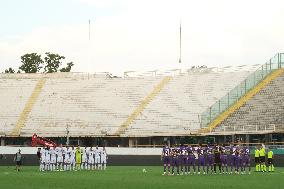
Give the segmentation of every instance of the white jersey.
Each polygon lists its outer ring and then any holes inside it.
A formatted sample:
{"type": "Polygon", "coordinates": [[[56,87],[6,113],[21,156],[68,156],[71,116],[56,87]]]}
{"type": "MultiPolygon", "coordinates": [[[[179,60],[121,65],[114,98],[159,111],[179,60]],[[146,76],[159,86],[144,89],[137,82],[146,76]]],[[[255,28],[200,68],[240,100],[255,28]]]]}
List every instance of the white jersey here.
{"type": "Polygon", "coordinates": [[[85,148],[83,149],[82,150],[82,162],[87,162],[87,149],[85,148]]]}
{"type": "Polygon", "coordinates": [[[56,162],[56,153],[55,149],[50,149],[50,154],[51,158],[50,163],[55,164],[56,162]]]}
{"type": "Polygon", "coordinates": [[[101,150],[99,149],[95,149],[94,154],[95,152],[95,158],[100,158],[101,152],[101,150]]]}
{"type": "Polygon", "coordinates": [[[89,150],[88,153],[88,158],[90,159],[94,159],[94,151],[93,150],[89,150]]]}
{"type": "Polygon", "coordinates": [[[61,147],[57,147],[55,151],[56,151],[57,157],[57,163],[63,163],[63,159],[64,149],[61,147]]]}
{"type": "Polygon", "coordinates": [[[82,150],[82,157],[87,157],[87,149],[85,148],[83,149],[82,150]]]}
{"type": "Polygon", "coordinates": [[[71,154],[70,157],[71,159],[75,159],[76,153],[76,151],[75,150],[71,150],[70,153],[71,154]]]}
{"type": "Polygon", "coordinates": [[[50,151],[46,149],[45,150],[45,158],[46,160],[50,160],[50,151]]]}
{"type": "Polygon", "coordinates": [[[40,157],[41,163],[44,163],[45,161],[45,149],[42,149],[40,152],[40,157]]]}
{"type": "Polygon", "coordinates": [[[64,153],[65,159],[70,159],[70,151],[71,150],[67,149],[63,151],[65,152],[64,153]]]}
{"type": "Polygon", "coordinates": [[[93,150],[89,150],[88,153],[88,163],[90,164],[94,164],[94,151],[93,150]]]}
{"type": "Polygon", "coordinates": [[[50,149],[50,153],[51,159],[56,158],[56,153],[55,149],[50,149]]]}
{"type": "Polygon", "coordinates": [[[107,157],[107,155],[106,150],[102,150],[101,153],[101,161],[104,162],[106,161],[107,157]]]}
{"type": "Polygon", "coordinates": [[[58,157],[63,157],[63,155],[64,151],[62,147],[57,147],[56,149],[56,153],[58,157]]]}
{"type": "Polygon", "coordinates": [[[99,149],[95,149],[95,153],[94,151],[95,155],[95,162],[96,164],[101,163],[100,157],[101,153],[101,150],[99,149]]]}

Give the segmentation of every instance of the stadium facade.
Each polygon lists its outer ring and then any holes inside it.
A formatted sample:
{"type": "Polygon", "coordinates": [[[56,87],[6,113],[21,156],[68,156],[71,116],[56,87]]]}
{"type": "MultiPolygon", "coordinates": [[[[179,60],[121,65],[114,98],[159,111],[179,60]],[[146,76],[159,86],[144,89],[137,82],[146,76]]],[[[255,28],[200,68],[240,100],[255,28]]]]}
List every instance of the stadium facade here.
{"type": "Polygon", "coordinates": [[[125,73],[124,77],[117,77],[107,73],[93,74],[71,73],[36,74],[0,74],[0,127],[1,145],[30,145],[31,137],[35,132],[40,136],[49,138],[59,143],[65,143],[67,135],[70,139],[70,144],[77,144],[90,146],[96,144],[110,146],[160,146],[166,141],[173,143],[196,143],[219,142],[268,143],[281,144],[284,140],[284,106],[283,102],[284,92],[284,54],[278,53],[266,63],[257,67],[241,66],[233,68],[192,68],[185,71],[177,70],[166,73],[151,72],[152,75],[144,75],[130,76],[125,73]]]}

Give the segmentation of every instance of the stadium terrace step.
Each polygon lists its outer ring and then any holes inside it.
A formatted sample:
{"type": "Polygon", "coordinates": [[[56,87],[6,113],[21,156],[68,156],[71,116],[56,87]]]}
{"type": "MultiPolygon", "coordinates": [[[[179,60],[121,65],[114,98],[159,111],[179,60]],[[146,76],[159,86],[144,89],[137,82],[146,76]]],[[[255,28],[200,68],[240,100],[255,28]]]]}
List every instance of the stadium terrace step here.
{"type": "MultiPolygon", "coordinates": [[[[284,112],[282,111],[284,107],[279,107],[284,96],[283,79],[284,67],[283,54],[277,54],[277,55],[255,72],[252,74],[243,82],[236,87],[221,99],[223,102],[227,100],[229,105],[229,97],[233,97],[237,100],[231,99],[235,103],[231,103],[225,111],[220,111],[220,99],[219,102],[219,116],[217,111],[218,109],[218,102],[209,108],[209,116],[211,121],[209,121],[208,126],[201,128],[198,132],[202,134],[218,132],[229,133],[227,132],[235,133],[239,132],[248,133],[261,133],[259,132],[267,133],[275,131],[275,126],[272,130],[267,127],[270,125],[280,124],[280,122],[274,119],[283,117],[284,112]],[[250,129],[249,125],[254,125],[256,129],[250,130],[250,129]],[[224,130],[217,128],[221,126],[224,130]],[[247,87],[247,90],[241,90],[247,87]]],[[[202,120],[206,120],[208,117],[208,109],[203,115],[202,120]]]]}
{"type": "MultiPolygon", "coordinates": [[[[0,79],[0,102],[2,107],[4,107],[0,113],[0,136],[9,135],[15,127],[17,121],[26,105],[35,86],[41,77],[45,77],[45,84],[25,122],[25,126],[21,128],[20,135],[23,137],[29,137],[35,132],[43,136],[49,137],[56,136],[66,136],[66,128],[69,127],[70,132],[70,136],[113,136],[121,125],[128,117],[141,103],[141,99],[145,98],[153,88],[159,84],[163,77],[128,78],[116,78],[112,79],[92,77],[88,78],[73,78],[60,76],[57,79],[56,74],[47,78],[42,75],[32,74],[26,75],[24,79],[15,74],[15,76],[9,75],[9,80],[4,77],[0,79]]],[[[124,132],[123,136],[181,136],[188,135],[195,132],[200,126],[200,115],[208,106],[212,105],[215,101],[223,96],[241,81],[247,77],[252,71],[245,70],[234,73],[224,72],[191,73],[183,75],[174,75],[171,80],[152,100],[143,111],[124,132]]]]}
{"type": "Polygon", "coordinates": [[[115,135],[123,135],[125,131],[134,120],[143,112],[146,107],[160,92],[165,86],[166,85],[169,83],[172,78],[173,77],[167,76],[163,78],[159,84],[155,86],[152,92],[147,96],[146,96],[144,100],[142,100],[138,107],[134,110],[122,124],[119,128],[115,133],[115,135]]]}
{"type": "Polygon", "coordinates": [[[40,79],[36,85],[31,95],[26,104],[24,109],[20,115],[20,116],[16,124],[14,129],[12,130],[11,135],[12,136],[19,136],[21,131],[22,127],[24,127],[27,119],[28,119],[29,113],[31,112],[34,105],[45,83],[45,79],[40,79]]]}

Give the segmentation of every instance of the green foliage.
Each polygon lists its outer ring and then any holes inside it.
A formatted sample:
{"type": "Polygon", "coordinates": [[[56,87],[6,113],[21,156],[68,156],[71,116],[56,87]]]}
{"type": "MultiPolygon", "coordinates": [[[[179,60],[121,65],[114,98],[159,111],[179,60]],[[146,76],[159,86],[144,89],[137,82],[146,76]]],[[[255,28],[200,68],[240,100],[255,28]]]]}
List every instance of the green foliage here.
{"type": "Polygon", "coordinates": [[[8,73],[15,73],[15,70],[14,69],[10,67],[10,68],[7,69],[3,72],[8,73]]]}
{"type": "Polygon", "coordinates": [[[42,66],[44,62],[41,58],[41,55],[39,55],[36,53],[29,53],[31,54],[26,54],[22,56],[21,57],[21,61],[22,65],[18,69],[26,73],[35,73],[39,72],[42,67],[42,66]]]}
{"type": "Polygon", "coordinates": [[[62,63],[62,59],[63,60],[66,58],[63,56],[58,55],[60,54],[56,54],[48,52],[44,54],[46,54],[46,57],[44,59],[45,63],[44,72],[46,73],[50,73],[57,72],[58,70],[58,69],[62,63]]]}
{"type": "Polygon", "coordinates": [[[73,65],[74,67],[74,63],[72,62],[67,63],[67,66],[64,68],[60,69],[60,72],[70,72],[72,68],[73,65]]]}
{"type": "MultiPolygon", "coordinates": [[[[43,67],[44,69],[43,73],[52,73],[60,71],[61,72],[70,72],[75,63],[71,62],[67,63],[67,66],[60,69],[60,66],[64,63],[62,62],[65,58],[65,57],[58,54],[47,52],[44,54],[46,55],[43,60],[40,55],[36,53],[28,53],[22,56],[21,57],[21,63],[22,63],[17,72],[18,73],[24,72],[25,73],[38,73],[40,72],[43,67]]],[[[6,73],[16,73],[16,72],[13,68],[9,68],[4,71],[6,73]]]]}

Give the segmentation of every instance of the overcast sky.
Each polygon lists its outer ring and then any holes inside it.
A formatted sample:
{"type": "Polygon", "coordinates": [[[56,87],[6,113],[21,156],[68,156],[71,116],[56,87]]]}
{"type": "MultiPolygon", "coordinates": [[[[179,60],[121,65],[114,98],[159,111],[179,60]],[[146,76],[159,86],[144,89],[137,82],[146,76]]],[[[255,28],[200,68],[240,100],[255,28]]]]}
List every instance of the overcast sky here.
{"type": "Polygon", "coordinates": [[[48,52],[58,53],[66,56],[67,60],[75,62],[74,71],[83,72],[94,72],[109,71],[115,73],[120,73],[127,70],[150,70],[159,69],[163,70],[182,67],[186,68],[195,65],[222,66],[252,64],[261,64],[278,52],[284,52],[284,1],[276,0],[192,0],[76,0],[0,0],[0,72],[9,67],[19,68],[20,56],[26,53],[35,52],[41,53],[48,52]],[[179,44],[179,29],[180,19],[182,26],[182,65],[178,64],[179,44]],[[88,19],[91,19],[91,41],[88,36],[88,19]]]}

